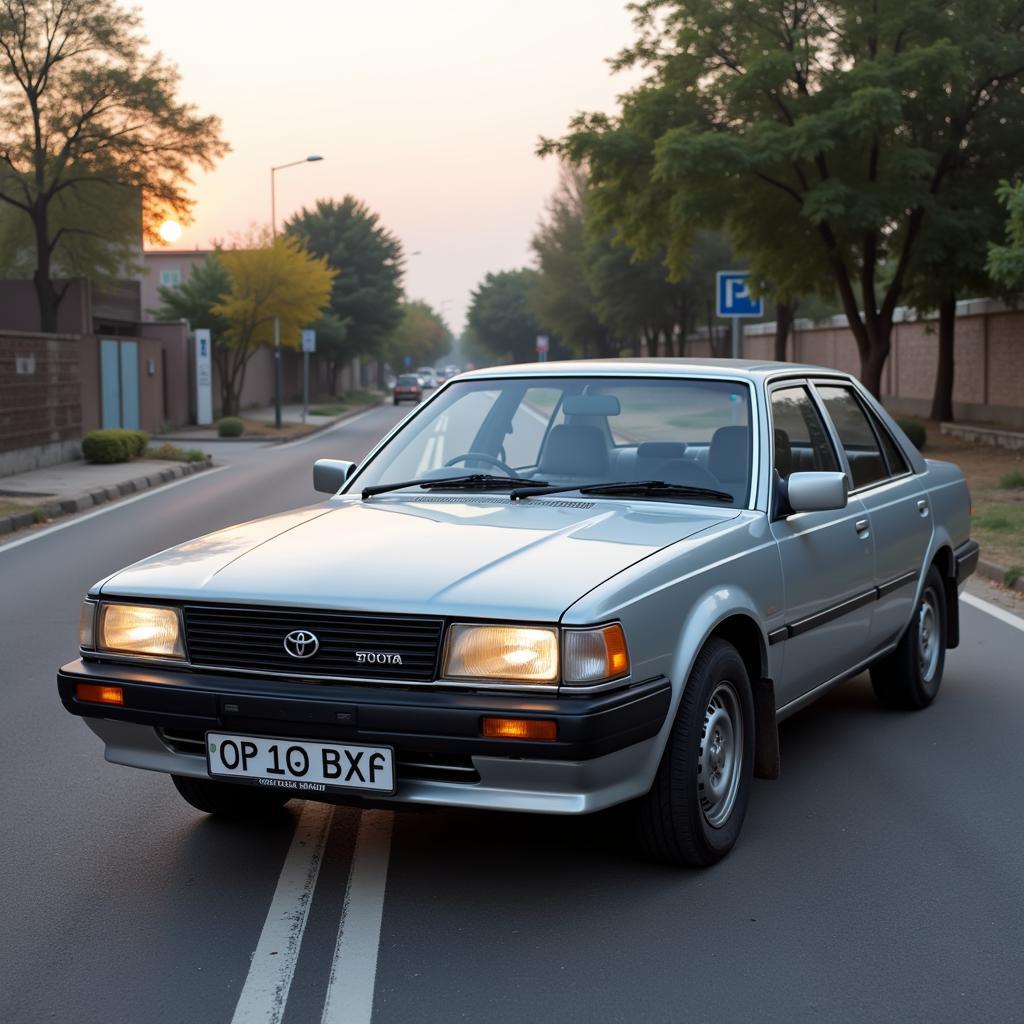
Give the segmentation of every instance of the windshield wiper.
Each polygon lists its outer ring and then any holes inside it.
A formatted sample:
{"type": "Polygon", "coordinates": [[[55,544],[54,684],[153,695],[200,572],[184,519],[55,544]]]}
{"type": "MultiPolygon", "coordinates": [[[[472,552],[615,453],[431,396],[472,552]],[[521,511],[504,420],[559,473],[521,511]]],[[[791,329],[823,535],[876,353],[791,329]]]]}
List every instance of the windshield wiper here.
{"type": "Polygon", "coordinates": [[[520,487],[510,493],[510,500],[519,500],[531,497],[577,490],[582,494],[609,495],[625,495],[687,497],[698,497],[730,502],[734,500],[733,494],[711,488],[671,483],[659,480],[645,480],[641,481],[624,481],[576,485],[543,486],[538,483],[528,487],[520,487]]]}
{"type": "Polygon", "coordinates": [[[502,489],[524,485],[531,487],[545,487],[549,484],[545,481],[513,476],[509,477],[478,473],[469,475],[435,478],[424,478],[413,480],[365,487],[362,491],[362,499],[365,500],[373,496],[408,487],[419,487],[423,489],[447,488],[488,490],[493,489],[502,489]]]}

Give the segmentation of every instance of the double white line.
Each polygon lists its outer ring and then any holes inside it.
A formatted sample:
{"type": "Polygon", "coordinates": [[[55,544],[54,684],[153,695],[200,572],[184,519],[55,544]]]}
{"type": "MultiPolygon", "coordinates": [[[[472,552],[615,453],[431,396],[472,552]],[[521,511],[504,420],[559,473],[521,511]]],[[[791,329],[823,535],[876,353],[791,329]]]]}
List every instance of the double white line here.
{"type": "MultiPolygon", "coordinates": [[[[307,802],[300,815],[231,1024],[278,1024],[283,1017],[335,809],[329,805],[307,802]]],[[[382,916],[394,815],[389,811],[363,811],[361,817],[336,942],[321,1024],[367,1024],[371,1019],[382,916]]]]}

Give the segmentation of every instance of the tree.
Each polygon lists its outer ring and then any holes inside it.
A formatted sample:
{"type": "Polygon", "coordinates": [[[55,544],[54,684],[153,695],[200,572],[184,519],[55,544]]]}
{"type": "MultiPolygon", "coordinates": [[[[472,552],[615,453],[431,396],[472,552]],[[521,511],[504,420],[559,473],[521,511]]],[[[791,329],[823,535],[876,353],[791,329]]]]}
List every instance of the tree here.
{"type": "Polygon", "coordinates": [[[188,276],[180,285],[172,287],[164,286],[159,288],[160,305],[152,312],[157,318],[165,320],[186,320],[192,328],[210,328],[215,352],[219,340],[227,336],[228,322],[214,310],[230,291],[231,279],[218,252],[193,266],[188,276]]]}
{"type": "Polygon", "coordinates": [[[471,302],[467,319],[471,337],[501,359],[514,362],[526,362],[536,359],[536,337],[542,332],[541,325],[531,307],[529,297],[539,278],[537,271],[527,268],[488,274],[471,294],[471,302]]]}
{"type": "Polygon", "coordinates": [[[379,216],[354,197],[346,196],[341,203],[320,199],[313,210],[304,209],[286,224],[286,233],[298,240],[312,254],[323,259],[336,272],[330,298],[330,309],[345,328],[345,349],[351,355],[379,355],[388,338],[401,321],[402,246],[398,239],[381,224],[379,216]]]}
{"type": "Polygon", "coordinates": [[[984,153],[985,124],[1020,86],[1024,72],[1024,6],[1015,0],[959,0],[942,6],[926,0],[881,5],[875,0],[733,0],[643,0],[632,5],[639,38],[617,58],[616,67],[646,71],[645,81],[625,95],[620,116],[580,115],[563,141],[542,145],[590,166],[596,205],[641,251],[668,240],[669,259],[676,266],[685,261],[689,240],[699,227],[725,227],[757,278],[768,282],[775,299],[803,294],[828,271],[859,349],[862,381],[877,395],[890,346],[894,316],[926,221],[959,165],[984,153]]]}
{"type": "Polygon", "coordinates": [[[556,332],[581,357],[617,355],[618,345],[609,328],[597,314],[587,277],[587,240],[586,199],[587,183],[585,170],[565,163],[561,170],[559,185],[549,202],[546,219],[540,224],[531,241],[538,265],[539,275],[530,293],[529,301],[540,320],[556,332]]]}
{"type": "Polygon", "coordinates": [[[403,302],[401,307],[402,319],[385,346],[384,357],[396,371],[406,365],[416,366],[433,364],[437,359],[450,349],[453,338],[450,330],[442,317],[426,302],[419,300],[403,302]]]}
{"type": "Polygon", "coordinates": [[[1005,244],[994,243],[989,246],[986,265],[988,272],[995,281],[1009,292],[1016,293],[1024,292],[1024,183],[1004,180],[1000,184],[996,193],[998,200],[1006,209],[1005,244]]]}
{"type": "Polygon", "coordinates": [[[111,226],[96,218],[76,219],[67,212],[74,204],[102,206],[106,197],[123,197],[126,188],[141,196],[144,228],[152,234],[156,219],[170,213],[187,222],[192,202],[185,193],[192,165],[208,168],[227,151],[217,118],[199,116],[194,107],[177,100],[178,72],[161,55],[148,55],[138,15],[110,0],[0,0],[0,202],[22,212],[31,223],[35,257],[34,280],[43,331],[55,331],[58,307],[66,289],[55,285],[53,271],[73,237],[109,240],[111,226]]]}
{"type": "Polygon", "coordinates": [[[283,236],[256,247],[223,251],[219,258],[228,274],[230,287],[226,295],[210,309],[226,322],[225,343],[214,350],[220,377],[223,415],[237,415],[248,362],[256,348],[274,342],[274,318],[280,321],[280,338],[282,346],[298,349],[301,329],[317,321],[328,306],[334,274],[325,261],[306,252],[294,238],[283,236]]]}

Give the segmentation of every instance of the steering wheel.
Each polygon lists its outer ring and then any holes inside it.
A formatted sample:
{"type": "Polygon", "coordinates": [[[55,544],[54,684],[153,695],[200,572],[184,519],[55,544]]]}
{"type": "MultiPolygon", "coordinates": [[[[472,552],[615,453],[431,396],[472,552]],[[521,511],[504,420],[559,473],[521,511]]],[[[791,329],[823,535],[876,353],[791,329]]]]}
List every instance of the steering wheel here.
{"type": "Polygon", "coordinates": [[[470,451],[459,455],[445,462],[445,467],[450,467],[462,462],[466,462],[470,460],[481,460],[502,470],[509,476],[513,476],[517,475],[515,470],[505,462],[498,458],[487,453],[470,451]]]}

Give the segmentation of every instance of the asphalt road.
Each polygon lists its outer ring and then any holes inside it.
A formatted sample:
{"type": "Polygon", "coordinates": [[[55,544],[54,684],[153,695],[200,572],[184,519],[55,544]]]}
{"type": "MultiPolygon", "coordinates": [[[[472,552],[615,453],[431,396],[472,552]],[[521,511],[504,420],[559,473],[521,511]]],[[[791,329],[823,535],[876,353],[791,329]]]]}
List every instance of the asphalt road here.
{"type": "Polygon", "coordinates": [[[409,1021],[927,1021],[1024,1020],[1024,632],[972,605],[963,606],[963,644],[949,656],[941,698],[923,714],[896,714],[878,709],[862,676],[782,725],[782,779],[756,783],[743,835],[731,857],[707,872],[674,871],[639,860],[613,813],[588,819],[541,818],[463,811],[365,812],[292,801],[283,815],[258,826],[209,821],[183,803],[165,777],[105,764],[97,739],[59,706],[54,669],[74,655],[79,602],[89,584],[135,558],[228,523],[313,502],[310,465],[316,457],[358,458],[405,410],[383,407],[316,439],[284,447],[225,446],[227,466],[0,551],[0,754],[3,784],[0,790],[0,1022],[18,1024],[42,1021],[96,1022],[367,1021],[409,1021]],[[298,919],[286,899],[294,883],[306,924],[289,988],[274,990],[274,972],[290,951],[276,941],[298,919]]]}

